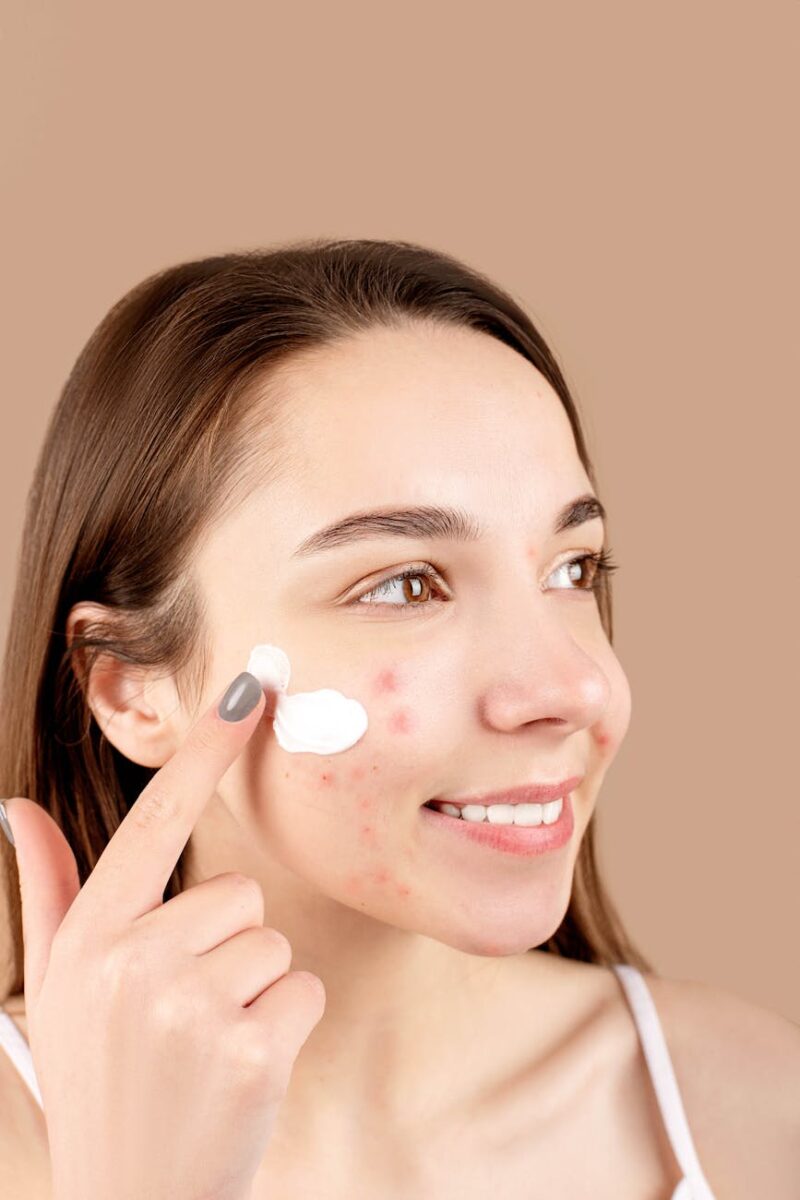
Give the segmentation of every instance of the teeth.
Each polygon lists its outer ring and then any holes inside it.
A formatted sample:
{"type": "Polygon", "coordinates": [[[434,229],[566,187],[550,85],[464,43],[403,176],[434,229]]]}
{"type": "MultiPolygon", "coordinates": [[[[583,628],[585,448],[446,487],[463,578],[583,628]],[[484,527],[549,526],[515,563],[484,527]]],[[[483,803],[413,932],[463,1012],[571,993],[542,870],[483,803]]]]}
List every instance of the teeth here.
{"type": "Polygon", "coordinates": [[[475,823],[483,822],[504,825],[537,826],[541,824],[550,825],[557,821],[563,809],[563,797],[545,804],[491,805],[468,805],[461,807],[444,802],[431,804],[431,807],[448,815],[475,823]]]}

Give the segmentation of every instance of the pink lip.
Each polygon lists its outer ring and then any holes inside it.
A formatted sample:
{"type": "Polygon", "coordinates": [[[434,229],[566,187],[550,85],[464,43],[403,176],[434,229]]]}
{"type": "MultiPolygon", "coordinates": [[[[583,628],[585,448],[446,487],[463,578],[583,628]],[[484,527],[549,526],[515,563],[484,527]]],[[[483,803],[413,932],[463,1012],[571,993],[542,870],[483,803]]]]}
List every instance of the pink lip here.
{"type": "Polygon", "coordinates": [[[436,797],[432,799],[438,803],[450,803],[456,806],[502,804],[545,803],[564,797],[582,783],[583,776],[574,776],[560,783],[523,785],[519,787],[502,791],[458,797],[436,797]]]}
{"type": "Polygon", "coordinates": [[[434,833],[455,834],[455,842],[449,841],[451,846],[459,842],[463,845],[479,845],[489,849],[523,857],[539,856],[566,846],[572,838],[575,826],[571,794],[567,793],[564,798],[562,813],[553,825],[523,826],[468,822],[460,817],[453,817],[424,806],[420,810],[426,827],[434,833]]]}

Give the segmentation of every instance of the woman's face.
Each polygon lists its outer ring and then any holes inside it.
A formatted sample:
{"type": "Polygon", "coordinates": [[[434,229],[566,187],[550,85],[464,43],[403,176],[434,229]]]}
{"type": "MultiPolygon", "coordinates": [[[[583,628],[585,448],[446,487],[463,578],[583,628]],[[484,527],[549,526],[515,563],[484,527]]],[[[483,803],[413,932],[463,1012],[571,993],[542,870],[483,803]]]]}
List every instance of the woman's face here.
{"type": "Polygon", "coordinates": [[[284,435],[291,454],[284,479],[270,482],[210,533],[195,562],[214,650],[204,702],[245,666],[255,643],[277,644],[290,656],[290,693],[331,687],[359,701],[368,712],[368,731],[348,750],[327,756],[284,751],[272,732],[270,700],[262,724],[220,790],[266,856],[323,894],[372,918],[427,935],[472,954],[510,954],[541,944],[558,928],[568,905],[576,857],[604,776],[630,724],[630,689],[604,631],[588,571],[568,567],[571,559],[603,549],[603,524],[598,518],[555,534],[556,518],[566,504],[593,490],[575,448],[569,420],[555,391],[526,359],[488,335],[464,329],[418,326],[368,331],[293,365],[279,383],[291,416],[284,435]],[[433,827],[421,807],[431,799],[575,777],[584,779],[572,794],[575,828],[568,844],[533,858],[501,852],[433,827]],[[416,506],[454,507],[484,530],[477,540],[392,535],[388,528],[299,555],[295,549],[323,527],[357,512],[416,506]],[[392,578],[411,566],[418,574],[406,581],[392,578]]]}

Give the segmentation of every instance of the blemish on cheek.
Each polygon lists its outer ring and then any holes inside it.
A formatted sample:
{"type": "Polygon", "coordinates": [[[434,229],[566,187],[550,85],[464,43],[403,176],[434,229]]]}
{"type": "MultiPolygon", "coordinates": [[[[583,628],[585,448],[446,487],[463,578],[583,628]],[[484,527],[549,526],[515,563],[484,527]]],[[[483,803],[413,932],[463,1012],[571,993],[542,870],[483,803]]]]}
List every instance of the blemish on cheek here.
{"type": "Polygon", "coordinates": [[[404,897],[408,897],[411,893],[411,889],[406,885],[402,884],[397,884],[397,895],[404,897]]]}
{"type": "Polygon", "coordinates": [[[361,891],[362,887],[362,880],[360,876],[354,874],[347,876],[344,880],[344,889],[349,893],[357,893],[361,891]]]}
{"type": "Polygon", "coordinates": [[[611,734],[599,731],[595,733],[595,739],[598,746],[603,748],[610,744],[611,740],[611,734]]]}
{"type": "Polygon", "coordinates": [[[365,768],[359,765],[352,768],[350,775],[351,779],[355,781],[362,779],[365,775],[365,768]]]}
{"type": "Polygon", "coordinates": [[[330,785],[334,782],[335,778],[335,774],[332,772],[328,772],[320,774],[320,782],[326,785],[330,785]]]}
{"type": "Polygon", "coordinates": [[[378,694],[383,694],[396,692],[399,688],[399,682],[396,670],[393,668],[385,668],[376,675],[373,681],[373,685],[374,691],[378,694]]]}
{"type": "Polygon", "coordinates": [[[372,877],[376,883],[383,884],[391,882],[392,876],[390,871],[386,868],[382,868],[372,873],[372,877]]]}
{"type": "Polygon", "coordinates": [[[411,732],[413,727],[413,722],[409,710],[405,709],[400,709],[391,714],[388,724],[390,732],[398,734],[405,734],[411,732]]]}

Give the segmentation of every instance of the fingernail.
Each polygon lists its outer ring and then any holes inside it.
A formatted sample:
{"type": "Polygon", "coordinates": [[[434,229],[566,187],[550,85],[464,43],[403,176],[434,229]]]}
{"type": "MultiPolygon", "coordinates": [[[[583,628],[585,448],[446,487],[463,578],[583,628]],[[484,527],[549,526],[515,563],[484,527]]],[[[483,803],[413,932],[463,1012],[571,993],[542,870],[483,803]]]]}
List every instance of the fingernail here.
{"type": "Polygon", "coordinates": [[[4,801],[0,801],[0,826],[13,847],[15,845],[13,834],[6,810],[4,801]]]}
{"type": "Polygon", "coordinates": [[[220,702],[218,710],[219,716],[223,719],[230,722],[237,722],[243,719],[256,707],[263,692],[262,686],[257,678],[249,672],[243,671],[235,678],[226,691],[220,702]]]}

